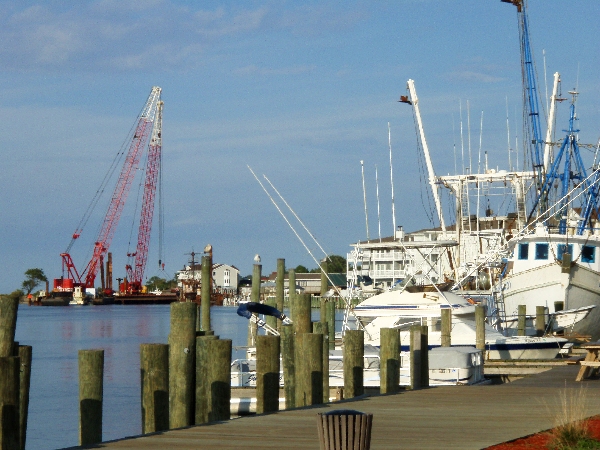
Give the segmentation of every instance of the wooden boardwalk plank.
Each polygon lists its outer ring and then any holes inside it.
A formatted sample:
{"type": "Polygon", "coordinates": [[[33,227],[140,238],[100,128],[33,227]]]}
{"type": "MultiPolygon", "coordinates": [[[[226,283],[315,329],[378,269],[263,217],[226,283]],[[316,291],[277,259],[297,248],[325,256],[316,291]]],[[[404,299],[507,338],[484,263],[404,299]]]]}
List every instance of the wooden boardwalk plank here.
{"type": "Polygon", "coordinates": [[[247,417],[220,423],[192,427],[144,436],[97,444],[94,448],[127,449],[155,449],[170,448],[178,450],[243,448],[248,449],[319,449],[316,414],[338,409],[353,409],[374,414],[371,445],[373,449],[471,449],[477,449],[520,437],[553,427],[560,391],[565,389],[574,392],[585,388],[587,397],[587,416],[600,414],[600,380],[588,380],[578,383],[574,381],[579,368],[575,366],[563,366],[507,384],[494,386],[440,387],[419,391],[364,398],[316,407],[285,411],[274,414],[247,417]]]}

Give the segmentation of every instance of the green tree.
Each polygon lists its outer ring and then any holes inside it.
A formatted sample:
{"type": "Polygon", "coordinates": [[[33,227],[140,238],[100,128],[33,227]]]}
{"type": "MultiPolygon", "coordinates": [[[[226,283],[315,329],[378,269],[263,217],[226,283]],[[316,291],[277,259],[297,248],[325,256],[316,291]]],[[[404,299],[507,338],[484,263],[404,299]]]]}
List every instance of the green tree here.
{"type": "MultiPolygon", "coordinates": [[[[337,255],[329,255],[327,262],[327,273],[346,273],[346,260],[344,257],[337,255]]],[[[310,273],[320,273],[321,269],[317,267],[317,268],[310,270],[310,273]]]]}
{"type": "Polygon", "coordinates": [[[302,265],[298,265],[294,270],[295,270],[295,273],[309,273],[309,269],[302,265]]]}
{"type": "Polygon", "coordinates": [[[22,284],[22,287],[25,291],[28,296],[40,283],[48,281],[42,269],[37,268],[33,268],[28,270],[24,273],[26,277],[22,284]]]}
{"type": "Polygon", "coordinates": [[[327,273],[346,273],[346,258],[338,255],[330,255],[327,264],[327,273]]]}

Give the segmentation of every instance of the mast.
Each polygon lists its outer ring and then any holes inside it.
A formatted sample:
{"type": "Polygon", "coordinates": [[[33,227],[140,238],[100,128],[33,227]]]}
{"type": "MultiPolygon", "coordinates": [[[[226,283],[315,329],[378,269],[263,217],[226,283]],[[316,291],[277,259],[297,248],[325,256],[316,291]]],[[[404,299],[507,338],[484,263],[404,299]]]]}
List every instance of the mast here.
{"type": "Polygon", "coordinates": [[[393,229],[392,236],[395,236],[396,230],[395,204],[394,193],[393,172],[392,157],[391,134],[390,124],[388,121],[388,144],[389,148],[390,166],[391,193],[392,199],[391,197],[392,203],[392,213],[393,229]]]}
{"type": "Polygon", "coordinates": [[[551,157],[552,146],[551,145],[552,137],[554,126],[556,110],[556,104],[558,92],[558,85],[560,82],[560,76],[557,71],[554,75],[554,81],[552,95],[550,101],[550,106],[546,136],[544,150],[544,173],[547,173],[551,157]]]}
{"type": "Polygon", "coordinates": [[[368,214],[367,207],[366,190],[365,186],[364,167],[364,163],[362,159],[360,162],[361,166],[362,180],[363,193],[364,205],[365,214],[366,226],[367,241],[371,240],[370,239],[369,233],[368,214]]]}
{"type": "Polygon", "coordinates": [[[410,97],[410,101],[412,104],[414,109],[425,158],[428,172],[429,180],[433,195],[436,208],[442,231],[445,235],[446,231],[446,227],[442,212],[438,189],[436,183],[436,177],[433,168],[425,135],[422,123],[417,95],[413,79],[409,79],[407,83],[410,97]]]}
{"type": "Polygon", "coordinates": [[[378,232],[379,242],[381,242],[381,231],[380,210],[379,192],[378,181],[378,176],[377,165],[375,165],[375,171],[376,187],[377,205],[378,225],[378,232]]]}

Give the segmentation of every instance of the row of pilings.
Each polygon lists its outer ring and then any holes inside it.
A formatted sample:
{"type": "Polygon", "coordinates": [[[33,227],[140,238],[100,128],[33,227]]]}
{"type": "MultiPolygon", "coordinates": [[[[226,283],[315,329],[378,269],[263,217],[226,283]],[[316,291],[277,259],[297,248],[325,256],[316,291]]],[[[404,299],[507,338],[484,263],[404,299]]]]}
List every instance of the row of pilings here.
{"type": "MultiPolygon", "coordinates": [[[[170,332],[167,344],[156,343],[140,344],[140,359],[142,434],[212,422],[228,420],[230,416],[232,340],[219,338],[211,328],[209,301],[199,305],[191,303],[171,303],[170,332]]],[[[256,392],[258,413],[271,413],[279,410],[280,377],[283,376],[285,408],[289,409],[329,402],[329,351],[335,348],[335,299],[321,298],[320,321],[311,322],[311,295],[290,292],[290,314],[294,325],[284,325],[281,320],[268,315],[267,322],[281,335],[258,335],[255,323],[250,322],[248,344],[256,347],[256,392]]],[[[32,354],[32,347],[14,342],[19,301],[3,296],[0,301],[0,449],[25,449],[32,354]]],[[[102,441],[102,421],[104,349],[79,350],[79,445],[95,444],[102,441]]],[[[346,330],[343,337],[344,398],[363,396],[364,336],[363,330],[346,330]]],[[[393,393],[399,390],[400,340],[399,329],[380,329],[380,393],[393,393]]],[[[429,386],[428,355],[428,335],[426,326],[412,326],[410,332],[411,389],[421,389],[429,386]]],[[[284,259],[277,259],[277,294],[272,306],[283,311],[283,281],[285,269],[284,259]]],[[[484,308],[476,306],[476,347],[485,350],[484,308]]],[[[449,309],[443,309],[441,321],[442,346],[451,346],[451,318],[449,309]]],[[[254,264],[252,300],[258,302],[262,265],[254,264]]],[[[536,310],[538,334],[544,334],[544,309],[540,307],[536,310]]],[[[519,335],[525,335],[525,307],[519,306],[519,335]]],[[[202,261],[203,278],[210,278],[210,260],[206,255],[202,261]]],[[[290,273],[290,283],[295,283],[293,269],[290,273]]]]}
{"type": "Polygon", "coordinates": [[[18,307],[18,298],[2,297],[0,301],[0,448],[10,450],[25,450],[31,372],[32,347],[15,342],[18,307]]]}

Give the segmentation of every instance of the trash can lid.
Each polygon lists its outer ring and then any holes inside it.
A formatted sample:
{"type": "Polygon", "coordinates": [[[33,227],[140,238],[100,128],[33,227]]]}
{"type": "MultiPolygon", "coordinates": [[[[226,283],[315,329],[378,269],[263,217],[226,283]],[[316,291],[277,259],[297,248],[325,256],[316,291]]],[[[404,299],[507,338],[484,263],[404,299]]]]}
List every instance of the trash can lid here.
{"type": "Polygon", "coordinates": [[[354,410],[335,410],[325,413],[322,414],[324,415],[340,415],[340,416],[344,415],[348,416],[365,415],[366,413],[354,410]]]}

